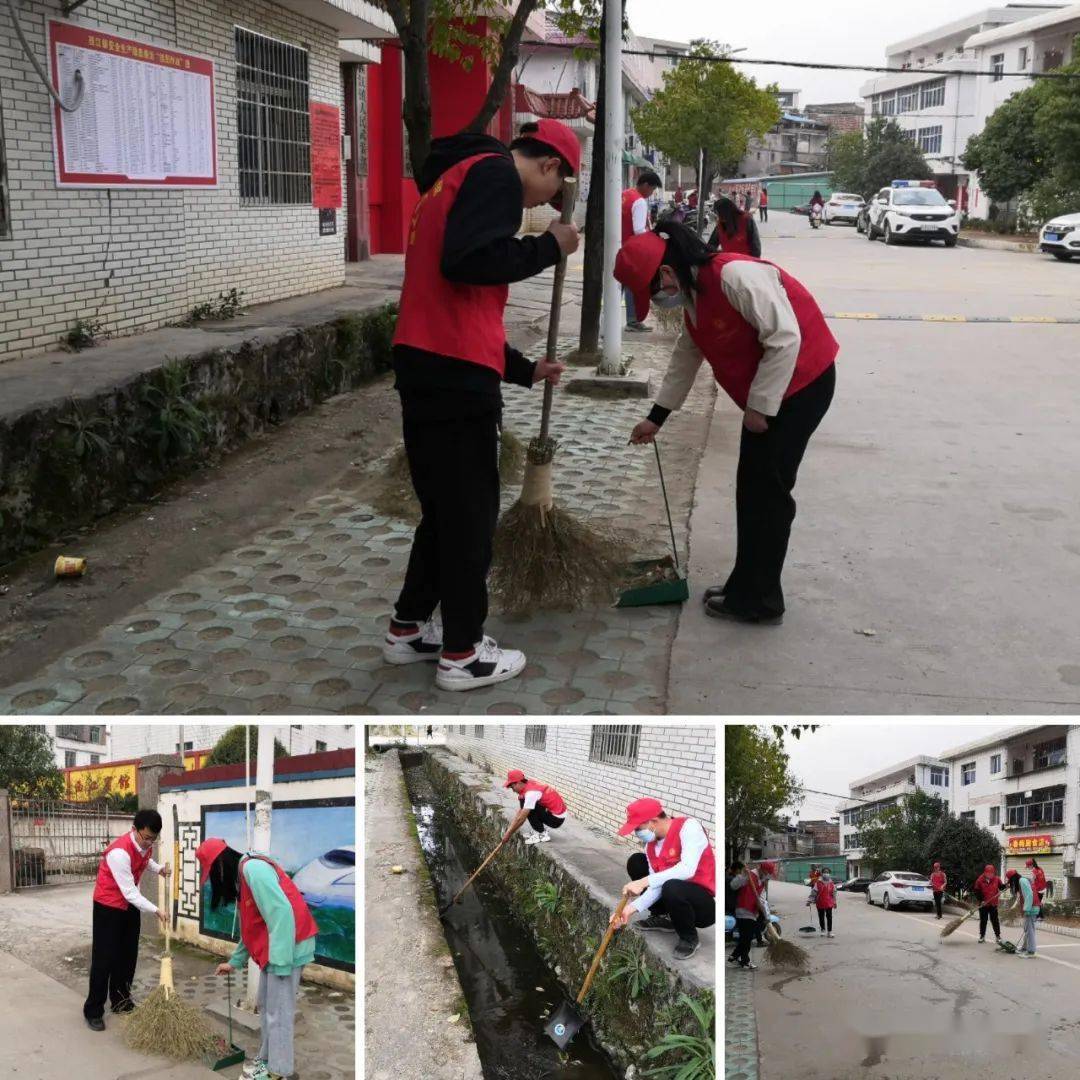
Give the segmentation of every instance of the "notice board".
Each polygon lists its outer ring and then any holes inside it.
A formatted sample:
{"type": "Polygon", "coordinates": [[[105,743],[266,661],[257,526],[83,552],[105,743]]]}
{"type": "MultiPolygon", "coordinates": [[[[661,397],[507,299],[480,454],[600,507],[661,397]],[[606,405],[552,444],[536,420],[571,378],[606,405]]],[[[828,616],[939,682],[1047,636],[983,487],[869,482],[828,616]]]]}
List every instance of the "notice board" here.
{"type": "Polygon", "coordinates": [[[332,209],[342,207],[341,158],[341,135],[340,112],[336,106],[311,101],[310,108],[312,195],[312,205],[318,209],[332,209]]]}
{"type": "Polygon", "coordinates": [[[80,71],[85,86],[81,103],[73,113],[52,104],[57,185],[64,187],[216,187],[218,182],[213,61],[199,55],[60,20],[48,20],[49,65],[53,83],[67,103],[74,97],[75,72],[80,71]]]}

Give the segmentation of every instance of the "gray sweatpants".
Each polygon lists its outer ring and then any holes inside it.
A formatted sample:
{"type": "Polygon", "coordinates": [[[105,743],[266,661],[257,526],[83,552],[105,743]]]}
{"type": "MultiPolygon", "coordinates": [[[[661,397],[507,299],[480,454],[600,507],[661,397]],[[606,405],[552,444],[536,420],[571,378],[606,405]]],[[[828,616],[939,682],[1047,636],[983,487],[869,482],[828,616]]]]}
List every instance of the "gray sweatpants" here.
{"type": "Polygon", "coordinates": [[[294,1072],[294,1027],[298,990],[303,968],[298,966],[288,975],[277,975],[261,971],[257,998],[261,1025],[261,1040],[258,1058],[266,1063],[270,1072],[286,1077],[294,1072]]]}
{"type": "Polygon", "coordinates": [[[1031,955],[1035,955],[1036,951],[1036,921],[1038,917],[1035,913],[1030,915],[1024,915],[1023,921],[1024,929],[1024,935],[1021,947],[1031,955]]]}

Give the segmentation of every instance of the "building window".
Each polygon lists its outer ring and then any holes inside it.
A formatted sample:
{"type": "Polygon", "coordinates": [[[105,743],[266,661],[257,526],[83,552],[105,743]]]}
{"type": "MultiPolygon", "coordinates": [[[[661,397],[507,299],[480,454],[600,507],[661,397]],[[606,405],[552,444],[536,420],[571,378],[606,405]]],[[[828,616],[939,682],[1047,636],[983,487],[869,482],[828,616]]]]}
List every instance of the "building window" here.
{"type": "Polygon", "coordinates": [[[458,735],[466,735],[466,725],[462,724],[458,726],[458,735]]]}
{"type": "Polygon", "coordinates": [[[961,782],[962,786],[968,786],[974,783],[976,778],[976,763],[972,762],[961,765],[961,782]]]}
{"type": "Polygon", "coordinates": [[[942,140],[942,125],[931,126],[933,127],[920,128],[918,132],[918,145],[924,154],[936,154],[940,153],[942,140]]]}
{"type": "Polygon", "coordinates": [[[992,74],[992,81],[1000,81],[1003,79],[1004,65],[1004,53],[995,54],[990,57],[990,67],[992,74]]]}
{"type": "Polygon", "coordinates": [[[328,747],[326,741],[316,740],[315,747],[315,751],[319,753],[327,751],[328,747]]]}
{"type": "Polygon", "coordinates": [[[238,163],[241,205],[266,205],[311,204],[309,102],[309,63],[307,50],[236,27],[238,163]]]}
{"type": "Polygon", "coordinates": [[[1029,51],[1027,47],[1023,47],[1018,50],[1017,66],[1019,70],[1024,70],[1027,68],[1028,62],[1029,51]]]}
{"type": "Polygon", "coordinates": [[[940,79],[922,84],[920,90],[920,107],[925,109],[944,105],[945,97],[945,79],[940,79]]]}
{"type": "Polygon", "coordinates": [[[990,775],[996,775],[1002,772],[1002,754],[996,754],[991,756],[990,761],[990,775]]]}
{"type": "Polygon", "coordinates": [[[11,223],[4,134],[4,130],[2,110],[0,110],[0,239],[8,239],[11,234],[11,223]]]}
{"type": "Polygon", "coordinates": [[[95,744],[100,744],[104,742],[103,733],[103,729],[98,726],[91,726],[88,730],[88,742],[95,744]]]}
{"type": "Polygon", "coordinates": [[[967,812],[962,812],[958,815],[960,820],[974,821],[976,816],[974,811],[965,811],[967,812]]]}
{"type": "Polygon", "coordinates": [[[1035,770],[1058,766],[1066,764],[1066,740],[1061,738],[1038,745],[1034,748],[1032,768],[1035,770]]]}
{"type": "Polygon", "coordinates": [[[930,780],[930,786],[939,787],[948,787],[948,769],[944,767],[931,766],[929,770],[930,780]]]}
{"type": "Polygon", "coordinates": [[[899,102],[898,113],[904,113],[917,111],[919,104],[919,90],[917,86],[909,89],[901,90],[899,96],[899,102]]]}
{"type": "Polygon", "coordinates": [[[476,738],[484,738],[484,725],[473,725],[473,736],[476,738]]]}
{"type": "Polygon", "coordinates": [[[525,748],[544,751],[546,748],[546,725],[525,725],[524,743],[525,748]]]}
{"type": "Polygon", "coordinates": [[[95,765],[100,764],[101,756],[97,754],[90,754],[89,757],[89,762],[91,765],[95,765]]]}
{"type": "Polygon", "coordinates": [[[936,53],[936,57],[935,58],[936,62],[941,62],[944,58],[944,53],[945,52],[941,51],[936,53]]]}
{"type": "Polygon", "coordinates": [[[75,751],[67,750],[64,753],[64,768],[70,768],[75,767],[77,759],[75,751]]]}
{"type": "Polygon", "coordinates": [[[918,131],[914,128],[909,129],[905,128],[902,131],[902,135],[904,139],[910,142],[915,143],[917,140],[918,131]]]}
{"type": "Polygon", "coordinates": [[[1006,799],[1006,823],[1008,827],[1019,828],[1035,825],[1063,824],[1063,809],[1065,786],[1061,785],[1032,791],[1030,796],[1020,793],[1008,795],[1006,799]]]}
{"type": "Polygon", "coordinates": [[[989,809],[989,826],[996,826],[1000,825],[1001,813],[1001,806],[991,806],[989,809]]]}
{"type": "Polygon", "coordinates": [[[881,95],[881,104],[880,111],[881,115],[888,116],[895,115],[896,111],[897,97],[895,93],[881,95]]]}
{"type": "Polygon", "coordinates": [[[609,763],[629,767],[636,765],[641,725],[595,725],[591,731],[590,760],[609,763]]]}
{"type": "Polygon", "coordinates": [[[1042,71],[1047,72],[1052,71],[1062,66],[1064,59],[1064,54],[1062,50],[1058,49],[1048,49],[1043,53],[1042,71]]]}

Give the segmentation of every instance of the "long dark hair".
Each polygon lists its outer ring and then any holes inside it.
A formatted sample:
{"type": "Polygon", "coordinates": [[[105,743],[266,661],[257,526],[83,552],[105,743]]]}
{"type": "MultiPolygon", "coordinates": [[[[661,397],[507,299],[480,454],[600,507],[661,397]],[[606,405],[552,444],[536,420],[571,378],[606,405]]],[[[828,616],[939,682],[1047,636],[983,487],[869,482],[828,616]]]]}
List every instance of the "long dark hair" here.
{"type": "Polygon", "coordinates": [[[718,223],[723,233],[729,237],[734,236],[739,226],[743,213],[731,198],[721,195],[713,205],[718,218],[718,223]]]}
{"type": "MultiPolygon", "coordinates": [[[[709,249],[696,232],[679,222],[667,220],[658,224],[655,230],[666,242],[662,265],[670,265],[675,273],[681,289],[689,297],[696,291],[692,269],[707,264],[716,253],[709,249]]],[[[651,286],[654,293],[659,287],[659,282],[655,279],[651,286]]]]}
{"type": "Polygon", "coordinates": [[[1038,862],[1033,858],[1031,858],[1030,861],[1033,869],[1040,868],[1038,862]]]}
{"type": "Polygon", "coordinates": [[[1017,873],[1008,878],[1008,881],[1011,892],[1014,897],[1019,894],[1021,889],[1020,882],[1020,875],[1017,873]]]}
{"type": "Polygon", "coordinates": [[[230,847],[226,846],[212,864],[208,880],[211,887],[211,909],[216,910],[225,905],[237,902],[239,895],[239,869],[242,855],[230,847]]]}

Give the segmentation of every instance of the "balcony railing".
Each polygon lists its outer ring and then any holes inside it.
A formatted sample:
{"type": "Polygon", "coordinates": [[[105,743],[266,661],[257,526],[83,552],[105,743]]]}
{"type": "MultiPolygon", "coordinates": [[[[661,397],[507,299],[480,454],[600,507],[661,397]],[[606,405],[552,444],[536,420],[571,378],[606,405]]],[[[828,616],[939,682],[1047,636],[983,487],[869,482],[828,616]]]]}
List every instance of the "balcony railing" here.
{"type": "Polygon", "coordinates": [[[1018,772],[1014,771],[1000,774],[996,779],[1022,779],[1032,775],[1067,767],[1068,762],[1067,757],[1063,756],[1061,758],[1049,763],[1038,765],[1033,765],[1018,772]]]}

